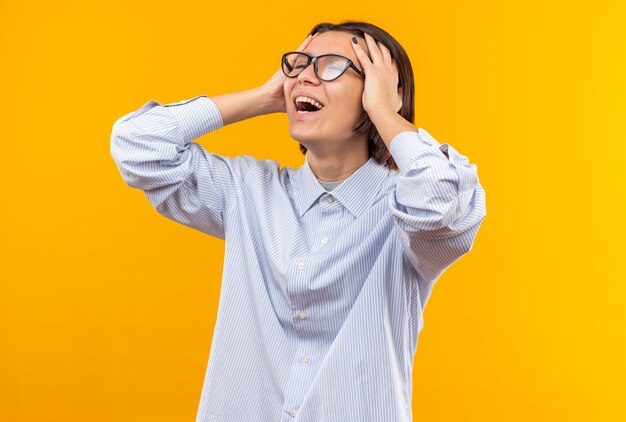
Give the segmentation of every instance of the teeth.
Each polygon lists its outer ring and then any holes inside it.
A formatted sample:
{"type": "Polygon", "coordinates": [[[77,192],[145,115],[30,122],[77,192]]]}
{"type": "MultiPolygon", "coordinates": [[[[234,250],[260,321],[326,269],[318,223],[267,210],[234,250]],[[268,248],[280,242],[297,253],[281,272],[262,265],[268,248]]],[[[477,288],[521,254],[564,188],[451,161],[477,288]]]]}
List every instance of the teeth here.
{"type": "Polygon", "coordinates": [[[315,106],[318,110],[322,108],[324,106],[323,105],[311,98],[303,96],[298,96],[300,97],[296,97],[295,101],[296,103],[301,102],[307,102],[315,106]]]}

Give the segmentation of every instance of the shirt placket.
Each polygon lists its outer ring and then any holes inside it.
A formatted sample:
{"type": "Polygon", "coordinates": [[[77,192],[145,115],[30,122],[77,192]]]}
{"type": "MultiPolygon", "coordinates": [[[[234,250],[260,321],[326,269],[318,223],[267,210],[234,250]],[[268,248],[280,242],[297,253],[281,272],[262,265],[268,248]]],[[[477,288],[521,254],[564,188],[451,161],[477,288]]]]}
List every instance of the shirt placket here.
{"type": "Polygon", "coordinates": [[[306,295],[308,283],[314,271],[315,262],[313,257],[304,255],[291,260],[288,275],[289,279],[292,308],[292,316],[291,320],[296,342],[293,357],[292,355],[289,381],[285,393],[282,422],[292,421],[296,418],[304,396],[315,374],[315,369],[318,365],[319,347],[307,336],[307,332],[316,331],[311,329],[310,325],[320,322],[307,306],[308,301],[306,295]]]}
{"type": "MultiPolygon", "coordinates": [[[[319,359],[323,356],[322,345],[314,342],[309,333],[320,331],[313,325],[322,323],[321,316],[312,314],[311,309],[307,306],[311,300],[307,296],[312,275],[316,273],[319,264],[316,260],[316,254],[294,257],[290,262],[288,278],[289,281],[292,307],[292,321],[296,340],[295,351],[291,359],[290,378],[285,394],[282,422],[294,421],[297,417],[302,401],[320,363],[319,359]]],[[[323,194],[314,206],[320,208],[322,219],[334,213],[336,208],[341,206],[331,194],[323,194]]],[[[320,229],[314,231],[317,244],[313,251],[329,242],[330,236],[327,224],[319,224],[320,229]]]]}

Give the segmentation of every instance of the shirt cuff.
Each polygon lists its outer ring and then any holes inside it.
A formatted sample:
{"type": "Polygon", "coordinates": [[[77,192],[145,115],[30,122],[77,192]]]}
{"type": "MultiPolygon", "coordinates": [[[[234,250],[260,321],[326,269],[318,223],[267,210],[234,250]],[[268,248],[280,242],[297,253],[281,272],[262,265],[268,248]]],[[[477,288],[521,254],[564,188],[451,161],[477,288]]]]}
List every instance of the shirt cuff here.
{"type": "Polygon", "coordinates": [[[417,132],[413,131],[405,131],[398,134],[391,140],[389,150],[400,171],[404,172],[410,169],[412,161],[426,152],[435,150],[443,158],[447,159],[441,148],[442,146],[427,132],[420,127],[417,132]]]}
{"type": "Polygon", "coordinates": [[[201,95],[191,99],[165,105],[169,108],[176,118],[183,129],[185,143],[188,143],[212,131],[214,131],[223,127],[223,123],[221,115],[215,103],[205,95],[201,95]]]}

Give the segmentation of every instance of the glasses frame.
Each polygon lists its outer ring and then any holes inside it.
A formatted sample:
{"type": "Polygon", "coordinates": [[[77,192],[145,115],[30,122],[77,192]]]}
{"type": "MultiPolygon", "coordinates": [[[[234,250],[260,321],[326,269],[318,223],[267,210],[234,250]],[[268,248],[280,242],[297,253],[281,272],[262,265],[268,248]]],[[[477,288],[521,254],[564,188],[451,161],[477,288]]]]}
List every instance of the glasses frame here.
{"type": "Polygon", "coordinates": [[[347,69],[351,68],[355,70],[360,77],[365,78],[364,72],[356,66],[352,60],[344,56],[336,54],[325,54],[317,56],[311,56],[302,52],[295,51],[291,52],[288,52],[282,55],[281,62],[281,69],[285,75],[290,78],[295,78],[313,62],[314,72],[317,78],[326,82],[334,81],[343,75],[347,69]],[[342,58],[347,61],[348,64],[338,76],[332,79],[324,79],[319,76],[318,71],[318,59],[329,56],[342,58]],[[307,61],[304,67],[295,75],[288,75],[285,71],[285,65],[289,69],[293,70],[292,66],[287,62],[286,57],[292,54],[299,54],[307,57],[307,61]]]}

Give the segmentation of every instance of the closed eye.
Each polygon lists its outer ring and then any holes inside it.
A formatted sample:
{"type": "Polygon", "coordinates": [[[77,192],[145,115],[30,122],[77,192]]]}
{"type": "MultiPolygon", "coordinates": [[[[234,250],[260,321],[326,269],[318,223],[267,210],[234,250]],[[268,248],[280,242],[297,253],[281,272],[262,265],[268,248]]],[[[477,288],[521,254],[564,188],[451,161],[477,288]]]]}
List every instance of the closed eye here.
{"type": "Polygon", "coordinates": [[[329,64],[328,69],[333,70],[342,70],[346,67],[345,66],[337,64],[338,65],[330,65],[329,64]]]}

